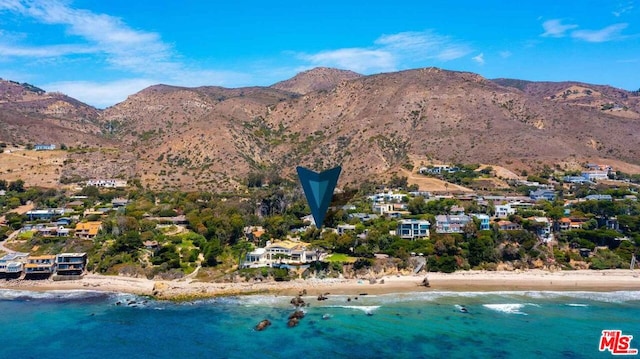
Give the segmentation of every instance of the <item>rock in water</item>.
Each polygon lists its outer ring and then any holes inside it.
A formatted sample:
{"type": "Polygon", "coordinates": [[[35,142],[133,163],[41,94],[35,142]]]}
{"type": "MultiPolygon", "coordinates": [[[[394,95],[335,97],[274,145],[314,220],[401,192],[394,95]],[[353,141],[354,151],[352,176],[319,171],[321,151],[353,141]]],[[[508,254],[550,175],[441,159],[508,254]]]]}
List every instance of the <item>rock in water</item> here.
{"type": "Polygon", "coordinates": [[[267,327],[271,325],[271,323],[268,319],[264,319],[255,326],[255,330],[257,331],[261,331],[267,328],[267,327]]]}

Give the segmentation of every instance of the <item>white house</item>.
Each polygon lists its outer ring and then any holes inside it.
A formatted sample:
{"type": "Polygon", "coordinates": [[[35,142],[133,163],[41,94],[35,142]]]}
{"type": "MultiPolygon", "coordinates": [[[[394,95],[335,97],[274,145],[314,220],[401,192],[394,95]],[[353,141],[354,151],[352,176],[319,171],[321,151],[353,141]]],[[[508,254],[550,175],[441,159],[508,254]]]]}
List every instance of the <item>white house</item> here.
{"type": "Polygon", "coordinates": [[[496,205],[495,208],[495,217],[500,218],[507,218],[508,216],[516,213],[516,209],[512,208],[511,204],[507,203],[507,204],[500,205],[496,205]]]}

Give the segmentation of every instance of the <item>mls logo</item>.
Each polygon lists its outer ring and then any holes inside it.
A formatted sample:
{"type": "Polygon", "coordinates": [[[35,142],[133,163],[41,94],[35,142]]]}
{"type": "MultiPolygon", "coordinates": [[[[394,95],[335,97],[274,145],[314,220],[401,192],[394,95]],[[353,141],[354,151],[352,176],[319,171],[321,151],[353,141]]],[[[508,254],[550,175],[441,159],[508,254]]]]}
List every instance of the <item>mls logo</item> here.
{"type": "Polygon", "coordinates": [[[638,349],[631,348],[631,341],[634,337],[631,335],[623,335],[621,330],[603,330],[600,340],[599,350],[602,351],[608,350],[614,355],[638,355],[638,349]]]}
{"type": "Polygon", "coordinates": [[[317,228],[322,228],[327,211],[333,195],[334,190],[341,172],[341,166],[318,173],[299,166],[297,169],[299,179],[304,191],[306,198],[311,210],[317,228]]]}

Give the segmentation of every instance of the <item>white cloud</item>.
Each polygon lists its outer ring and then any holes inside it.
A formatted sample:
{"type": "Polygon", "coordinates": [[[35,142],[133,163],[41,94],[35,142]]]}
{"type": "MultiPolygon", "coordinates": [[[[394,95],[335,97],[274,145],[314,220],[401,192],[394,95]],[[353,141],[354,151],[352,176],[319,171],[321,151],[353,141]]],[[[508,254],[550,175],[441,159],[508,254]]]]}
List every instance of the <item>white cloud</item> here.
{"type": "Polygon", "coordinates": [[[42,85],[43,88],[50,92],[54,91],[63,93],[84,102],[100,108],[104,108],[125,100],[128,96],[159,82],[157,80],[149,79],[127,79],[103,83],[86,81],[71,81],[50,83],[42,85]]]}
{"type": "Polygon", "coordinates": [[[298,57],[309,62],[314,66],[322,66],[335,67],[343,69],[348,69],[356,72],[365,73],[373,71],[393,71],[396,67],[395,61],[392,54],[388,52],[380,50],[370,50],[358,48],[348,48],[344,49],[325,51],[314,54],[303,54],[298,57]]]}
{"type": "Polygon", "coordinates": [[[542,26],[545,31],[541,36],[546,37],[564,37],[567,31],[578,27],[578,25],[570,24],[562,24],[562,20],[558,19],[553,19],[543,22],[542,26]]]}
{"type": "Polygon", "coordinates": [[[619,17],[625,13],[633,9],[634,8],[632,0],[628,2],[623,4],[619,4],[617,9],[611,13],[615,16],[618,17],[619,17]]]}
{"type": "Polygon", "coordinates": [[[508,58],[512,56],[512,53],[510,51],[506,50],[504,51],[500,51],[499,54],[502,58],[508,58]]]}
{"type": "Polygon", "coordinates": [[[472,60],[473,60],[480,65],[484,65],[485,63],[484,57],[483,53],[480,53],[480,54],[472,58],[472,60]]]}
{"type": "Polygon", "coordinates": [[[31,48],[24,46],[16,46],[14,51],[7,51],[11,56],[36,57],[57,56],[92,53],[104,55],[108,63],[119,68],[142,73],[154,73],[175,70],[180,66],[175,62],[171,61],[172,51],[170,46],[162,42],[158,34],[131,29],[118,18],[103,14],[96,14],[87,10],[70,8],[66,2],[55,0],[40,1],[0,0],[0,8],[32,18],[44,24],[65,26],[67,34],[80,37],[86,43],[82,45],[53,45],[36,48],[31,48]]]}
{"type": "Polygon", "coordinates": [[[388,35],[383,35],[373,42],[384,50],[389,52],[400,58],[409,58],[417,60],[429,60],[448,61],[463,57],[472,51],[470,47],[464,43],[458,42],[447,36],[440,35],[430,31],[422,32],[405,32],[388,35]]]}
{"type": "Polygon", "coordinates": [[[458,42],[446,36],[439,35],[429,31],[423,32],[405,32],[380,36],[371,47],[363,48],[347,48],[323,51],[313,54],[297,54],[298,58],[308,62],[313,66],[324,66],[341,68],[363,73],[394,71],[401,67],[409,67],[411,63],[432,60],[444,62],[463,57],[471,52],[471,48],[464,43],[458,42]]]}
{"type": "Polygon", "coordinates": [[[4,45],[0,43],[0,56],[9,57],[34,57],[38,58],[41,57],[56,57],[74,54],[87,54],[95,52],[95,49],[91,47],[83,45],[55,45],[35,47],[4,45]]]}
{"type": "Polygon", "coordinates": [[[618,24],[611,25],[600,30],[577,30],[572,32],[571,35],[574,38],[582,40],[589,42],[605,42],[615,40],[622,38],[621,31],[625,29],[629,25],[625,23],[620,23],[618,24]]]}

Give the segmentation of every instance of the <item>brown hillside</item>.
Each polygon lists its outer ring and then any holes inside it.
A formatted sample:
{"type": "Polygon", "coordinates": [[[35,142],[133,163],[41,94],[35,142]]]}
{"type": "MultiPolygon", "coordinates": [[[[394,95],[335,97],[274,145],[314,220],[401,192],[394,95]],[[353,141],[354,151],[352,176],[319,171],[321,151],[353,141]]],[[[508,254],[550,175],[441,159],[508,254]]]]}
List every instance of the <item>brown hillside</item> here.
{"type": "Polygon", "coordinates": [[[334,68],[319,67],[302,72],[290,79],[275,84],[270,87],[299,94],[306,94],[311,92],[332,89],[344,81],[355,79],[363,76],[352,71],[333,69],[334,68]]]}
{"type": "Polygon", "coordinates": [[[358,185],[362,180],[385,178],[411,167],[415,170],[428,163],[484,163],[503,167],[517,174],[546,165],[578,164],[591,161],[608,163],[631,172],[640,165],[640,120],[632,115],[639,112],[637,94],[605,86],[576,83],[539,83],[514,80],[487,80],[476,74],[429,68],[366,76],[339,70],[321,68],[312,70],[270,87],[255,87],[232,89],[217,87],[186,88],[163,85],[152,86],[103,111],[96,110],[62,95],[46,93],[21,84],[2,82],[0,106],[0,141],[75,143],[84,148],[69,153],[59,176],[66,178],[83,179],[101,177],[140,178],[143,184],[155,188],[199,189],[217,191],[232,189],[242,185],[251,171],[272,171],[293,178],[295,165],[303,165],[319,171],[340,164],[344,167],[340,185],[358,185]],[[51,112],[51,99],[63,102],[68,111],[51,112]]]}

